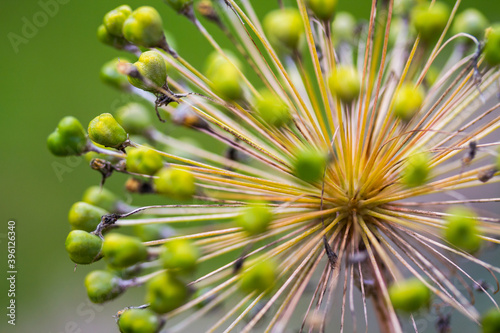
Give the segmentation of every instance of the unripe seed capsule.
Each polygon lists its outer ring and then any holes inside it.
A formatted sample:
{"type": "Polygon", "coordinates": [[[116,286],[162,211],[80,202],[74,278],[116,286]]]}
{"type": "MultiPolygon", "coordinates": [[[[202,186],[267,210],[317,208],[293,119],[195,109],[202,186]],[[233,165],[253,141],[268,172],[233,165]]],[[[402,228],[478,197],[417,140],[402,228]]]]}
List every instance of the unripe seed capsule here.
{"type": "Polygon", "coordinates": [[[337,96],[342,102],[346,103],[350,103],[356,99],[359,95],[361,87],[361,82],[359,74],[355,68],[350,66],[339,66],[332,72],[330,76],[328,81],[330,89],[333,95],[337,96]]]}
{"type": "Polygon", "coordinates": [[[163,264],[164,268],[171,269],[177,269],[184,272],[190,272],[196,268],[196,265],[200,255],[199,249],[196,246],[191,240],[185,239],[177,239],[165,243],[161,254],[160,258],[163,264]]]}
{"type": "Polygon", "coordinates": [[[162,157],[154,150],[144,146],[137,148],[131,148],[127,153],[126,161],[126,165],[127,171],[135,173],[150,175],[154,174],[164,166],[162,157]]]}
{"type": "Polygon", "coordinates": [[[476,219],[476,214],[471,210],[465,207],[453,207],[446,212],[451,215],[445,217],[446,221],[444,236],[446,240],[458,248],[470,253],[476,252],[480,248],[481,240],[479,233],[478,223],[476,219]]]}
{"type": "Polygon", "coordinates": [[[167,76],[167,67],[164,59],[161,54],[156,51],[147,51],[142,53],[138,60],[134,65],[141,77],[137,77],[129,75],[128,78],[129,82],[134,86],[142,90],[155,92],[166,84],[167,76]],[[145,82],[144,78],[151,82],[145,82]]]}
{"type": "Polygon", "coordinates": [[[409,313],[414,312],[430,304],[431,296],[430,290],[428,288],[423,282],[416,278],[411,278],[398,284],[393,284],[389,289],[389,296],[394,309],[403,311],[409,313]]]}
{"type": "Polygon", "coordinates": [[[105,236],[102,248],[102,253],[112,268],[125,268],[145,260],[148,256],[147,248],[139,239],[132,237],[115,233],[112,233],[105,236]]]}
{"type": "Polygon", "coordinates": [[[106,63],[101,67],[100,76],[101,80],[105,83],[117,89],[121,90],[125,90],[129,88],[130,84],[128,81],[127,76],[119,72],[117,68],[119,63],[122,61],[128,62],[128,60],[124,58],[116,58],[106,63]]]}
{"type": "Polygon", "coordinates": [[[120,279],[115,275],[110,272],[102,270],[91,271],[86,277],[85,280],[85,285],[89,299],[94,303],[103,303],[113,299],[120,295],[124,290],[120,285],[120,279]]]}
{"type": "Polygon", "coordinates": [[[251,236],[259,234],[264,232],[268,229],[269,225],[273,218],[273,214],[271,210],[267,207],[259,205],[254,205],[245,208],[240,215],[236,218],[236,224],[249,234],[251,236]]]}
{"type": "Polygon", "coordinates": [[[68,235],[66,239],[65,246],[71,260],[78,264],[89,264],[100,259],[99,255],[102,247],[102,240],[98,236],[94,235],[82,230],[72,230],[68,235]]]}
{"type": "Polygon", "coordinates": [[[149,303],[152,310],[158,313],[166,313],[175,309],[184,304],[188,297],[188,292],[187,288],[182,281],[181,281],[173,275],[169,273],[163,273],[151,279],[147,286],[146,303],[149,303]]]}
{"type": "Polygon", "coordinates": [[[106,210],[92,205],[85,202],[75,202],[70,209],[68,216],[68,219],[70,224],[74,230],[82,230],[90,232],[94,231],[101,220],[101,216],[108,214],[106,210]]]}
{"type": "Polygon", "coordinates": [[[266,15],[263,22],[264,29],[272,45],[277,48],[284,47],[288,49],[294,50],[298,48],[300,40],[304,32],[303,29],[303,24],[301,16],[298,10],[293,8],[287,8],[283,9],[275,10],[266,15]]]}
{"type": "Polygon", "coordinates": [[[287,105],[277,96],[268,90],[264,90],[260,92],[261,96],[257,101],[255,106],[257,111],[264,122],[272,126],[277,127],[281,127],[289,123],[291,119],[291,114],[289,109],[287,105]]]}
{"type": "Polygon", "coordinates": [[[307,4],[316,17],[317,17],[321,20],[327,21],[332,19],[335,13],[337,5],[338,0],[306,0],[307,4]]]}
{"type": "Polygon", "coordinates": [[[296,157],[293,163],[293,169],[295,176],[304,181],[309,182],[314,182],[318,181],[322,179],[327,161],[327,156],[325,153],[318,150],[314,148],[310,147],[302,150],[298,152],[296,157]]]}
{"type": "Polygon", "coordinates": [[[75,117],[67,116],[60,120],[55,131],[50,134],[47,140],[47,145],[49,149],[54,155],[59,156],[79,155],[85,151],[87,144],[87,137],[81,124],[75,117]]]}
{"type": "Polygon", "coordinates": [[[120,50],[125,48],[126,46],[130,45],[128,41],[123,37],[121,36],[117,36],[110,33],[109,32],[104,25],[100,25],[97,30],[97,39],[102,43],[120,50]]]}
{"type": "Polygon", "coordinates": [[[402,85],[400,89],[396,93],[394,101],[394,107],[393,111],[395,116],[405,121],[409,121],[415,114],[419,110],[422,105],[424,97],[424,93],[421,88],[416,86],[412,84],[407,84],[402,85]]]}
{"type": "Polygon", "coordinates": [[[193,0],[165,0],[167,4],[179,13],[185,13],[193,4],[193,0]]]}
{"type": "Polygon", "coordinates": [[[490,310],[481,318],[482,332],[485,333],[496,333],[500,332],[500,311],[496,308],[494,308],[490,310]]]}
{"type": "Polygon", "coordinates": [[[191,198],[195,193],[196,189],[194,176],[188,171],[179,169],[176,169],[168,167],[160,170],[155,176],[159,177],[154,179],[154,183],[156,188],[157,193],[161,194],[177,199],[183,200],[191,198]]]}
{"type": "Polygon", "coordinates": [[[484,35],[486,29],[489,25],[489,21],[481,12],[476,9],[472,8],[468,8],[456,16],[452,28],[452,33],[455,34],[462,33],[466,33],[471,35],[479,39],[482,39],[484,35]]]}
{"type": "Polygon", "coordinates": [[[500,25],[496,25],[486,31],[486,39],[483,52],[486,62],[491,66],[495,66],[500,64],[500,25]]]}
{"type": "Polygon", "coordinates": [[[132,12],[131,7],[127,5],[123,5],[116,8],[105,14],[103,21],[104,26],[110,34],[117,36],[123,36],[122,29],[125,21],[132,12]]]}
{"type": "Polygon", "coordinates": [[[82,197],[82,201],[110,212],[114,212],[116,210],[116,206],[118,202],[118,199],[112,192],[105,188],[98,186],[90,186],[84,193],[82,197]]]}
{"type": "Polygon", "coordinates": [[[276,264],[272,260],[269,259],[258,262],[242,272],[240,280],[240,287],[243,292],[250,293],[256,291],[259,293],[263,292],[269,288],[272,287],[276,280],[276,264]]]}
{"type": "Polygon", "coordinates": [[[146,6],[142,6],[133,11],[124,22],[122,31],[125,38],[130,42],[138,46],[151,47],[160,46],[164,39],[163,23],[160,14],[152,7],[146,6]]]}
{"type": "Polygon", "coordinates": [[[340,12],[336,14],[334,19],[332,23],[332,38],[335,44],[341,41],[351,41],[354,36],[356,25],[356,20],[353,15],[347,12],[340,12]]]}
{"type": "Polygon", "coordinates": [[[128,137],[125,131],[118,123],[110,113],[104,113],[94,118],[89,124],[88,129],[89,136],[91,140],[106,147],[121,148],[124,143],[128,137]]]}
{"type": "Polygon", "coordinates": [[[402,175],[402,182],[405,186],[410,188],[420,186],[425,184],[428,180],[430,173],[430,157],[428,153],[424,152],[418,152],[414,153],[409,157],[402,175]]]}
{"type": "Polygon", "coordinates": [[[129,103],[119,108],[115,113],[117,122],[124,128],[127,133],[132,134],[143,134],[147,128],[151,126],[152,123],[150,115],[147,109],[143,105],[136,103],[129,103]]]}
{"type": "Polygon", "coordinates": [[[423,41],[430,42],[439,38],[445,27],[450,17],[450,12],[448,6],[441,2],[436,2],[431,6],[429,2],[425,2],[413,8],[411,15],[411,21],[412,25],[423,41]]]}
{"type": "Polygon", "coordinates": [[[149,309],[127,309],[119,317],[117,322],[121,333],[158,333],[163,325],[163,321],[158,317],[158,315],[149,309]]]}
{"type": "Polygon", "coordinates": [[[225,52],[228,58],[227,59],[217,52],[213,52],[208,58],[206,66],[206,76],[212,83],[213,89],[225,99],[232,100],[239,100],[243,95],[240,76],[238,72],[238,68],[241,68],[241,64],[237,58],[229,52],[225,52]]]}

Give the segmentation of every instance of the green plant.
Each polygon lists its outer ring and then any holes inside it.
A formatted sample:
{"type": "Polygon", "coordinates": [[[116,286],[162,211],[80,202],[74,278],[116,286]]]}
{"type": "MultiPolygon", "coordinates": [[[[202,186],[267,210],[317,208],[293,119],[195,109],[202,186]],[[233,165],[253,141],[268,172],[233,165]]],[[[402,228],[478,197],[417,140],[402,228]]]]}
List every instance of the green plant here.
{"type": "MultiPolygon", "coordinates": [[[[116,88],[137,95],[150,103],[149,109],[130,104],[113,115],[104,113],[91,121],[88,130],[90,141],[76,118],[65,118],[48,140],[49,149],[57,156],[99,152],[99,164],[114,172],[130,175],[125,188],[134,195],[154,196],[164,204],[137,207],[127,206],[111,193],[88,191],[69,218],[73,227],[85,229],[70,231],[65,246],[73,262],[87,265],[104,257],[109,266],[85,279],[90,298],[101,303],[135,286],[146,285],[145,301],[119,312],[118,325],[122,332],[157,332],[166,318],[169,332],[184,332],[192,322],[219,304],[231,304],[225,315],[206,329],[213,332],[222,326],[247,332],[263,321],[271,331],[282,332],[294,316],[300,316],[306,329],[324,331],[332,312],[338,309],[343,318],[355,306],[352,300],[355,287],[360,291],[363,307],[355,311],[376,311],[381,332],[402,332],[398,310],[411,313],[432,308],[450,307],[478,323],[482,317],[463,290],[471,285],[490,295],[490,291],[462,268],[462,261],[469,261],[497,274],[500,269],[478,257],[487,244],[498,243],[499,220],[475,211],[472,205],[500,201],[496,197],[468,198],[459,192],[464,188],[485,186],[498,182],[499,159],[490,156],[491,136],[500,126],[498,103],[486,110],[480,101],[495,100],[498,89],[498,27],[485,29],[488,23],[475,11],[464,12],[453,27],[454,36],[448,33],[456,12],[440,2],[410,1],[373,1],[368,22],[357,22],[349,13],[335,13],[337,1],[297,1],[297,5],[280,6],[259,18],[249,1],[200,1],[197,6],[191,1],[166,1],[176,12],[187,17],[213,48],[202,71],[167,44],[160,14],[149,6],[133,10],[124,5],[107,13],[97,35],[105,43],[140,58],[134,63],[114,60],[103,67],[101,78],[116,88]],[[165,133],[152,118],[155,112],[160,121],[164,118],[199,140],[198,144],[165,133]],[[230,39],[226,46],[219,43],[204,26],[212,21],[230,39]],[[303,299],[311,303],[305,312],[296,309],[303,299]],[[309,282],[317,286],[311,295],[305,290],[309,282]],[[455,277],[465,288],[455,287],[455,277]],[[331,301],[336,291],[339,301],[331,301]]],[[[494,332],[498,326],[497,311],[483,317],[484,332],[494,332]]]]}

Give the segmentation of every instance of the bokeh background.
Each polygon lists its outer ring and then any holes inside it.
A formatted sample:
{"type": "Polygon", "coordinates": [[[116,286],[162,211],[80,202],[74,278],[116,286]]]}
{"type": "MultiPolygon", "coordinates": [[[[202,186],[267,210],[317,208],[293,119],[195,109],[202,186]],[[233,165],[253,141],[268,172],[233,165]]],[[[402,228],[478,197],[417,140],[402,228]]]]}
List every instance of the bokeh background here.
{"type": "MultiPolygon", "coordinates": [[[[11,1],[1,0],[0,5],[0,273],[0,332],[80,333],[85,332],[116,332],[112,316],[117,310],[127,305],[140,303],[143,294],[139,291],[130,293],[116,301],[103,306],[93,305],[86,298],[83,280],[89,269],[80,265],[76,272],[64,249],[64,240],[69,230],[67,212],[72,203],[79,200],[84,189],[99,182],[99,175],[90,169],[83,158],[55,158],[46,149],[45,139],[64,115],[75,115],[85,126],[97,114],[113,111],[116,107],[128,101],[127,97],[101,83],[98,74],[102,63],[123,54],[97,42],[95,33],[104,13],[124,2],[115,0],[104,1],[94,0],[23,0],[11,1]],[[10,218],[16,221],[17,243],[17,288],[16,292],[17,318],[15,327],[6,324],[7,289],[6,276],[6,243],[7,222],[10,218]],[[52,7],[50,17],[40,14],[47,3],[58,3],[58,8],[52,7]],[[27,37],[14,47],[9,37],[12,33],[27,37]],[[39,28],[23,31],[28,22],[38,22],[39,28]],[[66,172],[58,176],[55,168],[63,164],[66,172]]],[[[181,54],[196,65],[201,65],[210,49],[208,45],[185,18],[176,14],[160,0],[140,1],[132,0],[127,3],[133,7],[147,4],[156,7],[163,16],[165,28],[173,34],[181,54]]],[[[491,21],[500,21],[500,2],[491,0],[463,0],[461,8],[476,7],[488,16],[491,21]]],[[[370,0],[340,0],[339,9],[352,11],[359,17],[368,17],[370,0]]],[[[457,317],[452,320],[456,332],[474,332],[478,330],[475,325],[457,317]]],[[[259,11],[264,12],[277,4],[275,0],[252,0],[259,11]]],[[[110,188],[121,191],[122,178],[108,182],[110,188]]],[[[427,331],[434,331],[434,317],[427,321],[427,331]]],[[[331,332],[337,331],[338,326],[332,325],[331,332]]],[[[377,332],[374,326],[369,332],[377,332]]],[[[167,125],[165,130],[174,130],[167,125]]]]}

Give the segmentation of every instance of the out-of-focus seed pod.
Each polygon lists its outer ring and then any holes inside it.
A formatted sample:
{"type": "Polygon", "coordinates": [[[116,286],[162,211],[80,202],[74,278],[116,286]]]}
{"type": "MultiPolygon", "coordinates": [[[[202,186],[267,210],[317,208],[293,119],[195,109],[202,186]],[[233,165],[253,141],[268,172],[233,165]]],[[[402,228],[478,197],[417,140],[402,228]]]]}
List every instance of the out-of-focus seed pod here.
{"type": "Polygon", "coordinates": [[[111,267],[118,268],[124,268],[143,261],[147,258],[148,254],[146,246],[137,238],[115,233],[106,234],[102,247],[102,253],[111,267]]]}
{"type": "Polygon", "coordinates": [[[432,6],[430,2],[425,1],[414,7],[411,13],[411,24],[419,35],[422,40],[426,42],[431,42],[439,38],[445,27],[450,17],[450,12],[449,8],[445,3],[436,1],[432,6]]]}
{"type": "Polygon", "coordinates": [[[444,231],[444,236],[446,240],[458,248],[470,253],[476,252],[480,247],[481,241],[478,223],[476,214],[471,210],[465,207],[455,207],[447,210],[446,223],[444,231]]]}
{"type": "Polygon", "coordinates": [[[318,181],[322,179],[327,161],[327,154],[314,148],[310,147],[309,148],[303,149],[297,152],[297,154],[293,162],[293,169],[295,176],[304,181],[309,182],[314,182],[318,181]]]}
{"type": "Polygon", "coordinates": [[[108,214],[107,211],[99,207],[94,206],[85,202],[80,201],[73,204],[69,211],[68,218],[70,224],[74,230],[82,230],[90,232],[94,231],[101,220],[101,216],[108,214]]]}
{"type": "Polygon", "coordinates": [[[484,315],[483,315],[481,319],[482,331],[484,333],[496,333],[500,332],[500,311],[496,308],[492,308],[484,315]]]}
{"type": "Polygon", "coordinates": [[[332,19],[336,11],[337,5],[338,0],[306,0],[307,4],[316,17],[317,17],[321,20],[327,21],[332,19]]]}
{"type": "Polygon", "coordinates": [[[300,40],[304,32],[303,24],[301,16],[298,10],[293,8],[286,8],[272,11],[266,15],[263,22],[263,26],[271,44],[277,48],[284,48],[294,50],[298,48],[300,40]]]}
{"type": "Polygon", "coordinates": [[[184,283],[172,274],[166,272],[155,277],[147,284],[146,303],[149,303],[152,310],[158,313],[166,313],[175,309],[184,304],[188,297],[188,290],[184,283]]]}
{"type": "Polygon", "coordinates": [[[330,74],[328,82],[332,94],[338,97],[342,102],[346,103],[350,103],[356,99],[359,95],[361,87],[361,80],[359,74],[355,68],[350,66],[339,66],[330,74]]]}
{"type": "Polygon", "coordinates": [[[164,166],[163,160],[160,154],[154,150],[144,146],[136,148],[132,148],[128,151],[126,159],[126,165],[127,171],[140,174],[151,175],[155,174],[159,170],[164,166]]]}
{"type": "Polygon", "coordinates": [[[269,225],[273,218],[273,214],[270,208],[260,205],[254,205],[244,208],[241,213],[236,220],[236,224],[240,227],[250,235],[257,235],[264,232],[268,229],[269,225]]]}
{"type": "Polygon", "coordinates": [[[404,169],[402,173],[402,182],[405,186],[410,188],[419,186],[423,185],[428,181],[431,169],[430,166],[430,157],[428,153],[424,152],[417,152],[410,155],[404,169]]]}
{"type": "Polygon", "coordinates": [[[90,186],[84,193],[82,197],[82,201],[87,203],[101,208],[109,212],[115,212],[117,204],[119,200],[112,192],[105,188],[98,186],[90,186]]]}
{"type": "Polygon", "coordinates": [[[487,63],[491,66],[495,66],[500,64],[500,23],[486,30],[486,39],[483,51],[484,56],[487,63]]]}
{"type": "Polygon", "coordinates": [[[102,270],[91,271],[86,277],[85,280],[85,285],[89,299],[94,303],[103,303],[113,299],[120,295],[124,290],[120,285],[120,278],[114,274],[110,272],[102,270]]]}
{"type": "Polygon", "coordinates": [[[130,85],[128,81],[127,76],[123,74],[118,71],[118,65],[121,61],[128,62],[125,58],[116,58],[106,63],[101,67],[100,76],[101,80],[105,83],[119,90],[125,90],[129,89],[130,85]]]}
{"type": "Polygon", "coordinates": [[[347,12],[340,12],[336,14],[334,19],[332,23],[332,39],[336,45],[339,42],[349,42],[353,40],[355,32],[356,26],[356,20],[353,15],[347,12]]]}
{"type": "Polygon", "coordinates": [[[429,306],[431,299],[431,293],[427,286],[423,282],[416,278],[410,278],[410,279],[403,281],[398,284],[393,284],[389,289],[389,296],[394,309],[409,313],[415,312],[422,308],[429,306]]]}
{"type": "Polygon", "coordinates": [[[422,105],[424,97],[424,93],[422,89],[412,84],[403,84],[396,94],[394,100],[394,110],[393,108],[394,115],[404,121],[409,121],[416,113],[422,105]]]}
{"type": "Polygon", "coordinates": [[[200,256],[200,251],[192,241],[187,239],[177,239],[165,243],[160,257],[164,267],[168,269],[180,270],[182,272],[191,272],[196,268],[197,262],[200,256]]]}
{"type": "Polygon", "coordinates": [[[260,92],[261,96],[257,101],[255,107],[259,115],[265,123],[278,128],[287,125],[292,119],[291,115],[290,110],[286,104],[277,96],[268,90],[264,90],[260,92]]]}
{"type": "Polygon", "coordinates": [[[128,309],[123,312],[118,319],[117,323],[121,333],[158,333],[165,322],[155,313],[149,309],[133,309],[128,309]]]}
{"type": "Polygon", "coordinates": [[[478,39],[482,39],[484,35],[486,29],[489,25],[489,21],[481,12],[476,9],[472,8],[468,8],[456,16],[452,28],[452,34],[465,33],[470,34],[478,39]]]}
{"type": "Polygon", "coordinates": [[[256,263],[241,273],[240,283],[240,287],[243,292],[250,293],[256,291],[259,293],[263,292],[269,288],[273,286],[276,281],[276,269],[277,267],[275,262],[269,259],[263,260],[256,263]]]}
{"type": "Polygon", "coordinates": [[[154,179],[155,188],[158,193],[177,199],[184,200],[191,198],[195,193],[196,189],[194,176],[190,172],[185,170],[177,169],[167,167],[162,169],[156,174],[157,178],[154,179]]]}
{"type": "Polygon", "coordinates": [[[146,108],[142,104],[134,103],[129,103],[116,110],[115,115],[118,122],[125,130],[128,133],[132,135],[137,134],[142,134],[151,126],[152,122],[151,116],[146,108]]]}

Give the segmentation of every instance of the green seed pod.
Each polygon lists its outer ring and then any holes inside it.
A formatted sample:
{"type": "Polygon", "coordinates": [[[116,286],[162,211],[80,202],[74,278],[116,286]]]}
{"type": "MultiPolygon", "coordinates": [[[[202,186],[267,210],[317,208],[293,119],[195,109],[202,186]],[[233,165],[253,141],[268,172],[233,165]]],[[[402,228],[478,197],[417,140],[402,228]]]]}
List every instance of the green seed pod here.
{"type": "Polygon", "coordinates": [[[442,2],[435,2],[431,7],[429,2],[424,2],[414,7],[411,13],[411,23],[415,30],[420,36],[421,39],[425,42],[431,42],[439,38],[445,27],[450,17],[450,11],[447,5],[442,2]]]}
{"type": "Polygon", "coordinates": [[[154,183],[156,188],[157,193],[165,195],[176,199],[183,200],[191,198],[195,193],[196,189],[194,176],[188,171],[168,167],[160,170],[155,176],[159,177],[154,179],[154,183]]]}
{"type": "Polygon", "coordinates": [[[240,280],[240,289],[246,293],[250,293],[256,291],[260,293],[263,292],[269,288],[272,287],[275,282],[277,277],[276,270],[276,264],[271,260],[261,260],[242,272],[240,280]]]}
{"type": "Polygon", "coordinates": [[[334,42],[336,44],[343,41],[351,41],[354,35],[356,27],[356,20],[353,15],[347,12],[340,12],[336,14],[334,19],[332,23],[332,39],[334,42]]]}
{"type": "Polygon", "coordinates": [[[163,273],[153,278],[147,285],[146,303],[149,303],[152,310],[158,313],[166,313],[175,309],[184,304],[188,297],[188,290],[184,283],[170,273],[163,273]]]}
{"type": "Polygon", "coordinates": [[[122,5],[118,7],[105,14],[103,20],[103,24],[109,33],[116,36],[123,36],[122,29],[125,21],[131,13],[132,11],[131,7],[127,5],[122,5]]]}
{"type": "Polygon", "coordinates": [[[101,220],[101,216],[108,214],[106,210],[92,205],[85,202],[75,202],[70,209],[68,216],[69,222],[73,230],[82,230],[90,232],[94,231],[101,220]]]}
{"type": "Polygon", "coordinates": [[[421,281],[416,278],[410,278],[398,284],[393,284],[389,289],[389,296],[394,309],[409,313],[414,312],[424,307],[429,306],[431,299],[431,293],[427,286],[421,281]]]}
{"type": "Polygon", "coordinates": [[[356,99],[359,95],[361,88],[361,80],[357,71],[354,67],[348,66],[339,66],[332,72],[330,76],[328,81],[330,89],[332,94],[338,97],[342,102],[346,103],[350,103],[356,99]]]}
{"type": "Polygon", "coordinates": [[[294,8],[286,8],[272,11],[266,15],[263,22],[264,30],[272,45],[277,48],[285,48],[295,50],[298,48],[300,40],[304,32],[302,19],[298,10],[294,8]]]}
{"type": "Polygon", "coordinates": [[[405,186],[410,188],[419,186],[423,185],[428,181],[431,169],[430,168],[430,157],[428,153],[424,152],[418,152],[410,155],[407,162],[402,174],[402,182],[405,186]]]}
{"type": "Polygon", "coordinates": [[[71,116],[67,116],[60,120],[55,131],[50,134],[47,140],[48,149],[56,156],[65,156],[82,154],[86,150],[87,142],[87,137],[81,123],[75,118],[71,116]]]}
{"type": "Polygon", "coordinates": [[[105,83],[117,89],[121,90],[125,90],[129,89],[130,85],[128,81],[127,76],[119,72],[117,68],[118,64],[122,61],[129,62],[127,59],[121,58],[116,58],[106,63],[101,67],[100,76],[101,80],[105,83]]]}
{"type": "Polygon", "coordinates": [[[166,84],[167,78],[167,68],[165,60],[159,52],[155,51],[147,51],[142,53],[138,60],[134,65],[142,77],[138,77],[128,76],[129,82],[134,86],[142,90],[156,92],[158,87],[162,87],[166,84]],[[148,79],[152,84],[145,82],[142,78],[148,79]]]}
{"type": "Polygon", "coordinates": [[[206,65],[206,77],[212,82],[212,86],[215,91],[225,99],[232,100],[237,100],[242,98],[243,94],[243,90],[241,86],[241,80],[238,72],[238,68],[241,68],[241,64],[237,58],[230,52],[225,52],[228,58],[227,59],[217,52],[213,52],[208,58],[206,65]]]}
{"type": "Polygon", "coordinates": [[[500,311],[496,308],[492,308],[492,309],[488,311],[485,315],[483,315],[481,319],[482,331],[484,333],[496,333],[500,332],[500,311]]]}
{"type": "Polygon", "coordinates": [[[295,176],[304,181],[309,182],[314,182],[318,181],[322,179],[327,161],[327,156],[325,153],[310,147],[297,152],[297,156],[293,162],[293,168],[295,176]]]}
{"type": "Polygon", "coordinates": [[[100,25],[97,30],[97,39],[102,43],[120,50],[125,48],[126,46],[130,45],[129,43],[124,37],[113,35],[108,31],[104,25],[100,25]]]}
{"type": "Polygon", "coordinates": [[[500,64],[500,25],[495,25],[487,30],[486,35],[486,39],[483,51],[484,56],[487,63],[491,66],[495,66],[500,64]]]}
{"type": "Polygon", "coordinates": [[[152,122],[150,115],[147,109],[142,104],[134,103],[129,103],[117,109],[115,113],[116,119],[120,125],[124,128],[127,133],[132,134],[142,134],[151,126],[152,122]]]}
{"type": "Polygon", "coordinates": [[[194,0],[165,0],[166,3],[176,11],[179,13],[186,13],[191,6],[192,9],[193,1],[194,0]]]}
{"type": "Polygon", "coordinates": [[[466,33],[471,35],[479,39],[482,39],[484,35],[486,29],[489,25],[489,21],[481,12],[476,9],[472,8],[468,8],[456,16],[452,28],[452,33],[455,34],[462,33],[466,33]]]}
{"type": "Polygon", "coordinates": [[[316,17],[317,17],[321,20],[327,21],[332,19],[335,13],[337,5],[338,0],[306,0],[307,4],[316,17]]]}
{"type": "Polygon", "coordinates": [[[158,317],[156,313],[148,309],[127,309],[119,317],[117,322],[121,333],[158,333],[163,325],[163,321],[158,317]]]}
{"type": "Polygon", "coordinates": [[[424,93],[422,89],[412,84],[407,83],[402,85],[400,89],[396,93],[394,100],[394,106],[393,111],[395,116],[405,121],[409,121],[416,113],[422,105],[424,97],[424,93]]]}
{"type": "Polygon", "coordinates": [[[106,147],[121,148],[128,137],[125,131],[118,123],[113,116],[109,113],[104,113],[94,118],[89,124],[88,129],[89,136],[91,140],[106,147]]]}
{"type": "Polygon", "coordinates": [[[135,173],[150,175],[154,174],[164,166],[162,156],[154,150],[144,146],[137,148],[131,148],[127,153],[126,161],[126,165],[127,171],[135,173]]]}
{"type": "Polygon", "coordinates": [[[85,281],[85,285],[89,299],[94,303],[103,303],[113,299],[120,295],[124,290],[120,285],[120,279],[115,275],[110,272],[102,270],[96,270],[91,272],[86,276],[85,281]]]}
{"type": "Polygon", "coordinates": [[[291,115],[290,110],[286,104],[277,96],[268,90],[264,90],[260,92],[261,96],[257,101],[255,107],[263,121],[269,125],[276,127],[281,127],[287,124],[291,121],[291,115]]]}
{"type": "Polygon", "coordinates": [[[200,251],[191,240],[185,239],[177,239],[165,243],[163,247],[163,251],[160,255],[160,258],[163,264],[164,268],[171,269],[178,269],[185,272],[191,272],[196,268],[197,262],[200,256],[200,251]]]}
{"type": "Polygon", "coordinates": [[[102,248],[102,252],[111,267],[116,268],[125,268],[148,259],[148,252],[146,246],[137,238],[116,233],[111,233],[105,236],[102,248]]]}
{"type": "Polygon", "coordinates": [[[446,240],[458,248],[470,253],[476,252],[480,248],[481,240],[479,233],[478,222],[476,218],[476,214],[471,210],[465,207],[453,207],[446,212],[451,215],[445,217],[446,223],[444,231],[444,236],[446,240]]]}
{"type": "Polygon", "coordinates": [[[100,186],[90,186],[84,193],[82,197],[82,201],[110,212],[115,212],[117,204],[119,200],[113,193],[105,188],[101,188],[100,186]]]}
{"type": "Polygon", "coordinates": [[[138,46],[151,47],[156,47],[161,45],[164,39],[163,24],[160,14],[153,7],[143,6],[138,8],[130,14],[123,24],[123,29],[122,31],[125,38],[130,42],[138,46]]]}
{"type": "MultiPolygon", "coordinates": [[[[141,224],[133,226],[134,234],[144,242],[156,240],[163,238],[167,238],[175,235],[175,231],[167,225],[163,224],[153,223],[155,224],[141,224]]],[[[142,215],[141,218],[145,218],[147,217],[142,215]]]]}
{"type": "Polygon", "coordinates": [[[268,229],[269,225],[273,219],[273,214],[270,208],[264,206],[258,205],[252,205],[242,210],[242,212],[236,219],[236,224],[240,227],[251,236],[260,234],[264,232],[268,229]]]}
{"type": "Polygon", "coordinates": [[[68,235],[65,242],[65,246],[71,260],[78,264],[89,264],[100,259],[100,253],[102,245],[102,240],[98,236],[94,235],[82,230],[72,230],[68,235]]]}

